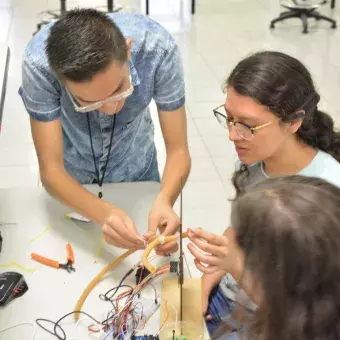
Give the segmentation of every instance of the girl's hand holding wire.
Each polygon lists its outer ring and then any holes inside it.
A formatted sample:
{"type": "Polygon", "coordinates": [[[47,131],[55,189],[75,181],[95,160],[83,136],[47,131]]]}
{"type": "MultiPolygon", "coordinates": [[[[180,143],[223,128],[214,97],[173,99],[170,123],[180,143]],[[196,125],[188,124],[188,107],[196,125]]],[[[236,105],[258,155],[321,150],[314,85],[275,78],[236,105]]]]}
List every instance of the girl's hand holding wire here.
{"type": "Polygon", "coordinates": [[[188,236],[190,240],[193,244],[188,244],[188,249],[195,258],[195,265],[200,271],[207,274],[211,274],[221,270],[225,272],[232,272],[235,261],[242,253],[237,244],[235,238],[235,232],[228,232],[228,237],[223,235],[217,235],[205,232],[199,229],[189,229],[188,236]]]}

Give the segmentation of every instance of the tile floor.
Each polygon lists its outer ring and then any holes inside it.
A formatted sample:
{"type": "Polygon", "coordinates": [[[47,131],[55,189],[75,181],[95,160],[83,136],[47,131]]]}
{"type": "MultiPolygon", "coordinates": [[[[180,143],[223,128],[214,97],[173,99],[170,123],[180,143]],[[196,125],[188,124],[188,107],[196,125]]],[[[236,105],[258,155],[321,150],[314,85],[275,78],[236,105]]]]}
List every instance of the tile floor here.
{"type": "MultiPolygon", "coordinates": [[[[287,52],[301,59],[311,70],[322,96],[322,107],[333,115],[340,125],[340,107],[339,103],[340,79],[340,29],[332,31],[327,23],[311,21],[310,34],[306,35],[301,34],[301,24],[299,20],[293,20],[278,24],[274,32],[268,28],[270,20],[279,14],[279,0],[197,0],[197,13],[193,18],[189,12],[190,0],[150,0],[151,17],[163,24],[176,38],[182,53],[187,89],[187,103],[189,143],[193,162],[193,168],[185,192],[185,224],[192,226],[199,225],[216,232],[221,232],[228,223],[229,207],[228,198],[232,197],[233,192],[230,180],[236,156],[224,130],[213,120],[212,109],[224,101],[220,86],[224,78],[240,59],[251,52],[266,49],[275,49],[287,52]]],[[[0,15],[2,26],[0,41],[8,41],[12,52],[2,132],[0,140],[0,188],[23,186],[27,187],[39,185],[37,162],[29,129],[28,118],[17,92],[21,79],[21,57],[26,44],[30,39],[43,10],[58,8],[58,0],[0,0],[0,15]]],[[[151,105],[156,126],[156,139],[160,168],[164,167],[165,155],[164,146],[157,120],[155,106],[151,105]]],[[[81,1],[68,1],[68,7],[83,6],[105,6],[106,0],[85,0],[81,1]]],[[[135,0],[119,2],[129,8],[127,10],[144,11],[144,1],[135,0]]],[[[340,20],[340,9],[331,10],[327,4],[321,11],[340,20]]]]}

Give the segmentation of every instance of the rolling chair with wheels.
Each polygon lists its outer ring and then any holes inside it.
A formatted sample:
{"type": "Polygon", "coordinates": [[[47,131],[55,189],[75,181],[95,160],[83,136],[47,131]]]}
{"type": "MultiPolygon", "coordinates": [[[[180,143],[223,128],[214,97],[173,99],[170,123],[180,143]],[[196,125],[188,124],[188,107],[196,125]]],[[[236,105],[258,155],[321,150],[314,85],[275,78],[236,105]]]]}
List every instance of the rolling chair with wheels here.
{"type": "Polygon", "coordinates": [[[323,20],[327,21],[331,23],[331,28],[335,29],[337,26],[337,22],[333,19],[329,17],[325,16],[321,14],[317,11],[322,4],[328,3],[325,0],[316,4],[312,4],[308,1],[304,0],[292,0],[287,3],[281,3],[282,6],[288,10],[281,13],[280,16],[272,20],[270,24],[270,28],[274,28],[276,23],[291,18],[301,18],[303,25],[303,33],[308,33],[308,18],[314,18],[317,20],[323,20]]]}
{"type": "MultiPolygon", "coordinates": [[[[50,11],[44,12],[49,15],[51,20],[44,20],[37,24],[37,31],[33,34],[36,34],[42,27],[42,26],[46,25],[51,21],[59,19],[60,17],[66,13],[66,0],[60,0],[60,10],[56,11],[50,11]]],[[[114,0],[107,0],[107,11],[110,12],[118,11],[122,8],[115,8],[113,1],[114,0]]]]}
{"type": "MultiPolygon", "coordinates": [[[[47,11],[46,13],[51,16],[51,20],[55,20],[62,16],[62,15],[66,13],[66,0],[60,0],[60,10],[58,11],[47,11]]],[[[114,4],[114,0],[107,0],[107,11],[109,12],[113,12],[121,10],[123,8],[115,8],[114,4]]],[[[42,27],[43,26],[49,23],[51,21],[43,20],[37,26],[37,31],[33,34],[36,34],[42,27]]],[[[195,15],[196,9],[196,0],[191,0],[191,13],[195,15]]],[[[150,7],[149,0],[145,0],[146,11],[146,15],[149,15],[150,7]]]]}
{"type": "MultiPolygon", "coordinates": [[[[52,20],[56,20],[57,19],[61,16],[66,13],[66,0],[60,0],[60,10],[58,11],[47,11],[46,13],[51,16],[52,20]]],[[[48,24],[50,22],[46,20],[44,20],[37,24],[37,30],[34,34],[38,32],[42,27],[43,26],[48,24]]]]}

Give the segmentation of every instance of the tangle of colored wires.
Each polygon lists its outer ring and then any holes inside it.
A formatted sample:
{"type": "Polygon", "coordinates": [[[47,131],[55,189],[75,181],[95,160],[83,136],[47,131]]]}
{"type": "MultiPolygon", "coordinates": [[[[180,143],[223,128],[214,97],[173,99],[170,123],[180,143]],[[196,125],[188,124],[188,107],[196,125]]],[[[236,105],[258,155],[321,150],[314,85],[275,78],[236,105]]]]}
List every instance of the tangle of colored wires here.
{"type": "Polygon", "coordinates": [[[164,274],[169,273],[170,269],[170,265],[166,265],[157,269],[155,273],[150,274],[143,280],[131,291],[127,295],[123,293],[119,295],[125,295],[126,299],[123,306],[119,307],[120,296],[116,297],[115,314],[114,319],[111,326],[115,329],[114,334],[116,337],[120,334],[125,333],[127,330],[132,328],[135,332],[136,331],[140,330],[140,323],[144,328],[147,320],[143,319],[143,311],[141,312],[137,309],[138,299],[142,291],[148,286],[152,286],[155,292],[155,302],[157,305],[157,293],[155,287],[151,284],[164,274]]]}
{"type": "MultiPolygon", "coordinates": [[[[170,265],[168,264],[161,267],[143,279],[141,274],[139,278],[138,283],[134,288],[128,284],[124,284],[125,280],[139,267],[139,263],[130,269],[122,278],[117,286],[110,289],[104,294],[100,294],[98,298],[111,303],[111,308],[103,321],[99,321],[90,315],[82,311],[73,311],[63,316],[55,322],[47,319],[41,318],[36,320],[37,325],[44,330],[55,337],[59,340],[67,340],[66,332],[60,324],[64,319],[73,314],[81,314],[92,320],[97,326],[95,329],[93,324],[88,327],[89,332],[95,333],[101,331],[107,332],[104,339],[112,338],[118,340],[126,339],[145,328],[147,321],[143,305],[139,300],[142,292],[148,286],[153,288],[155,295],[154,301],[157,306],[158,300],[157,292],[153,283],[161,276],[170,272],[170,265]]],[[[159,330],[164,326],[163,324],[159,330]]]]}

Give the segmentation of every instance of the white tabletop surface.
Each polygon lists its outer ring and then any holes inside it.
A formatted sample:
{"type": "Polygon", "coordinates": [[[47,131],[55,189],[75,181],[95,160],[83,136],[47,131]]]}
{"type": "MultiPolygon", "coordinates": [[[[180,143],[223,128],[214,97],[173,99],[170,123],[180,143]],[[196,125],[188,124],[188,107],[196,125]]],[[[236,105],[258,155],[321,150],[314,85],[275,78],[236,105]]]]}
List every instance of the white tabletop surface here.
{"type": "MultiPolygon", "coordinates": [[[[0,266],[14,261],[28,268],[39,268],[33,275],[16,268],[0,268],[0,272],[11,271],[22,272],[29,286],[29,291],[23,296],[14,300],[4,308],[0,308],[0,330],[11,325],[27,321],[33,321],[37,318],[44,318],[55,320],[73,310],[76,302],[83,290],[93,277],[107,264],[123,252],[106,245],[100,257],[96,257],[101,233],[100,228],[92,224],[81,223],[65,219],[64,214],[70,211],[51,198],[43,188],[20,189],[0,190],[0,221],[11,222],[17,222],[15,226],[2,226],[3,248],[0,257],[0,266]],[[70,274],[63,270],[46,267],[35,262],[30,257],[31,252],[35,252],[61,262],[65,260],[66,252],[65,247],[68,242],[72,244],[75,254],[75,273],[70,274]],[[48,226],[52,228],[31,244],[30,242],[48,226]]],[[[136,223],[137,227],[141,233],[146,232],[148,212],[159,189],[159,185],[155,183],[127,183],[123,184],[109,184],[104,187],[104,198],[109,201],[127,211],[136,223]]],[[[105,311],[109,310],[107,303],[99,300],[98,295],[117,284],[126,271],[141,258],[140,252],[131,256],[105,280],[99,284],[86,301],[83,310],[100,319],[105,311]]],[[[31,340],[31,326],[25,326],[0,334],[0,339],[13,340],[31,340]]],[[[77,339],[76,328],[71,317],[66,327],[68,339],[77,339]]],[[[38,328],[35,340],[56,339],[38,328]]],[[[153,331],[158,330],[159,321],[156,316],[153,321],[156,325],[153,331]]],[[[94,339],[82,333],[81,339],[94,339]]],[[[97,186],[89,186],[90,190],[96,192],[97,186]]]]}

